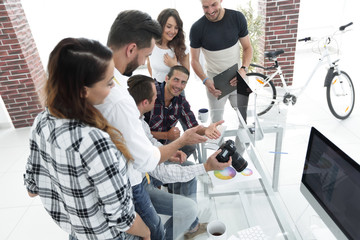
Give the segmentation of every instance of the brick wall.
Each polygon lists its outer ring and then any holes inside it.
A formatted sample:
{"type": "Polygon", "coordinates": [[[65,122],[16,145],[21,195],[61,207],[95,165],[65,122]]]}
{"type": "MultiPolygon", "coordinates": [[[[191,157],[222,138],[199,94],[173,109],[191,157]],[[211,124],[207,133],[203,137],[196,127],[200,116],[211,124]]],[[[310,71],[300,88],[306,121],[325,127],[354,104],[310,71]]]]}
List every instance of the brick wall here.
{"type": "MultiPolygon", "coordinates": [[[[279,49],[284,49],[285,53],[278,58],[279,63],[282,67],[287,84],[291,85],[293,81],[293,76],[295,56],[298,23],[300,4],[300,0],[259,0],[259,13],[265,16],[265,22],[264,51],[271,51],[279,49]]],[[[265,66],[270,66],[274,62],[264,59],[265,66]]],[[[279,78],[275,80],[276,85],[280,84],[280,80],[279,78]]],[[[265,72],[267,76],[270,72],[265,72]]]]}
{"type": "Polygon", "coordinates": [[[24,12],[20,0],[0,0],[0,93],[13,124],[15,128],[31,126],[35,117],[43,108],[40,102],[37,90],[44,81],[45,77],[45,72],[42,64],[24,12]]]}

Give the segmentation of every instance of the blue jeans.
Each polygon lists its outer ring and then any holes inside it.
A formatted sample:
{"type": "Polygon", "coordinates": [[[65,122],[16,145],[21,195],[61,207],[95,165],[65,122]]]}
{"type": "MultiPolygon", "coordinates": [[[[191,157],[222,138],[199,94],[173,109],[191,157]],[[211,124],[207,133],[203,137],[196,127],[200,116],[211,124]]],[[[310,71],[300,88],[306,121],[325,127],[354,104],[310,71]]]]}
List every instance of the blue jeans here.
{"type": "Polygon", "coordinates": [[[151,239],[156,239],[161,240],[165,239],[165,234],[164,227],[161,221],[161,219],[158,215],[151,201],[148,193],[144,188],[144,181],[145,181],[147,185],[146,178],[144,178],[143,184],[139,184],[132,187],[135,210],[141,217],[144,222],[149,228],[151,232],[151,239]]]}
{"type": "Polygon", "coordinates": [[[157,187],[162,185],[162,182],[156,179],[151,177],[151,184],[147,184],[145,177],[143,180],[143,184],[145,188],[149,194],[154,207],[158,214],[166,215],[170,217],[164,225],[167,240],[173,239],[177,239],[181,235],[197,226],[199,222],[197,215],[198,211],[197,204],[194,199],[196,199],[196,179],[183,183],[168,184],[169,190],[173,189],[176,194],[172,194],[159,189],[157,187]],[[173,226],[176,226],[174,230],[173,226]],[[178,195],[183,194],[185,195],[178,195]]]}

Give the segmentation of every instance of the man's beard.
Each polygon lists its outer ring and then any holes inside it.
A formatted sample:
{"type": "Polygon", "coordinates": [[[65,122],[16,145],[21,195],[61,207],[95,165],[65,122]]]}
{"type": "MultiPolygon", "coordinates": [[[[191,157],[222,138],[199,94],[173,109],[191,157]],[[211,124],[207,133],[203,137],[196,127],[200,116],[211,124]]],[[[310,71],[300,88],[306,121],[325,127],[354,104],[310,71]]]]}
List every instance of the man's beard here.
{"type": "Polygon", "coordinates": [[[127,64],[126,68],[123,74],[124,75],[129,77],[132,76],[134,70],[136,70],[139,65],[138,62],[138,56],[136,56],[131,62],[127,64]]]}
{"type": "Polygon", "coordinates": [[[217,14],[214,18],[210,16],[212,15],[208,14],[206,15],[208,16],[206,16],[208,20],[212,22],[216,22],[222,19],[220,19],[223,9],[224,8],[221,8],[217,10],[217,14]]]}

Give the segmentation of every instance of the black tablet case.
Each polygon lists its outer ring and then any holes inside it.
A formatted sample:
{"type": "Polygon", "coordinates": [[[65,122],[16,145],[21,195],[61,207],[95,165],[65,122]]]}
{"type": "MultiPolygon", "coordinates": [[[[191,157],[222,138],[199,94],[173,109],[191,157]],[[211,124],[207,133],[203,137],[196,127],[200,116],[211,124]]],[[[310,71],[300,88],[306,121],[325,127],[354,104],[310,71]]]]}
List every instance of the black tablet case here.
{"type": "Polygon", "coordinates": [[[236,72],[238,71],[238,65],[237,63],[232,66],[214,77],[213,79],[215,88],[221,91],[222,93],[218,98],[218,100],[225,96],[231,92],[237,89],[237,87],[235,86],[231,86],[230,84],[230,80],[236,76],[236,72]]]}

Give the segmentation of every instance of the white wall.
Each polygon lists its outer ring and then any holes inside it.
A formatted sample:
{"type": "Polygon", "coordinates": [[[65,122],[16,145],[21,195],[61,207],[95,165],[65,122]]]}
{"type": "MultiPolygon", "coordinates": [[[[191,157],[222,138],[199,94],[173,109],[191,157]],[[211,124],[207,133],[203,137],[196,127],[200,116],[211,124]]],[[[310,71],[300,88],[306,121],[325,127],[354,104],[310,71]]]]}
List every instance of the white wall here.
{"type": "MultiPolygon", "coordinates": [[[[107,34],[113,21],[119,12],[128,9],[138,9],[146,12],[156,19],[159,13],[165,8],[177,8],[184,23],[184,27],[187,37],[192,23],[203,15],[200,0],[157,0],[153,1],[143,0],[133,0],[129,1],[109,0],[99,2],[98,0],[36,0],[22,0],[22,4],[39,51],[42,62],[46,66],[49,54],[58,42],[65,37],[85,37],[98,40],[106,45],[107,34]]],[[[234,8],[239,4],[246,4],[248,0],[223,0],[223,7],[234,8]]]]}
{"type": "Polygon", "coordinates": [[[1,129],[4,125],[4,127],[8,127],[9,124],[11,124],[11,120],[9,115],[5,107],[5,105],[1,96],[0,94],[0,127],[1,129]]]}
{"type": "MultiPolygon", "coordinates": [[[[53,48],[62,38],[69,37],[85,37],[95,39],[105,44],[108,32],[113,21],[119,12],[126,9],[137,9],[148,12],[155,19],[161,10],[168,7],[177,8],[183,20],[185,33],[187,38],[192,23],[203,15],[200,0],[158,0],[154,1],[142,0],[121,1],[117,0],[108,0],[100,2],[96,0],[54,0],[50,1],[46,0],[23,0],[22,4],[36,42],[42,62],[46,66],[49,53],[53,48]]],[[[335,30],[338,26],[346,23],[352,21],[354,22],[353,31],[348,33],[343,40],[342,51],[344,57],[342,63],[347,66],[349,65],[349,73],[355,74],[355,59],[354,53],[359,52],[359,44],[357,44],[360,34],[360,14],[358,14],[359,4],[357,0],[301,0],[298,37],[310,35],[320,36],[330,31],[335,30]],[[353,68],[354,73],[350,72],[353,68]]],[[[223,0],[223,6],[229,8],[236,8],[239,4],[243,5],[247,5],[248,0],[223,0]]],[[[299,44],[298,47],[300,53],[307,48],[299,44]]]]}
{"type": "MultiPolygon", "coordinates": [[[[143,0],[120,1],[118,0],[108,0],[100,2],[96,0],[23,0],[22,4],[33,34],[44,68],[47,63],[49,54],[56,44],[62,39],[66,37],[85,37],[95,39],[105,44],[108,32],[113,21],[119,12],[126,9],[137,9],[148,12],[152,17],[156,19],[161,10],[168,7],[177,8],[183,20],[185,33],[187,38],[192,23],[203,15],[200,0],[157,0],[153,1],[143,0]]],[[[343,58],[341,62],[348,73],[353,76],[354,84],[359,85],[354,78],[356,67],[356,53],[360,53],[358,44],[360,33],[360,14],[358,14],[359,4],[356,0],[301,0],[298,37],[312,35],[321,36],[322,33],[334,30],[340,25],[352,21],[354,22],[353,31],[349,32],[343,40],[342,51],[343,58]]],[[[316,59],[312,56],[308,57],[300,54],[307,51],[305,46],[298,44],[298,50],[296,57],[294,81],[300,81],[303,79],[296,79],[297,73],[304,71],[303,67],[307,64],[311,65],[309,61],[316,59]]],[[[223,6],[229,8],[235,8],[240,4],[245,6],[249,0],[223,0],[223,6]]],[[[0,103],[0,122],[8,119],[0,103]]]]}
{"type": "MultiPolygon", "coordinates": [[[[338,45],[339,43],[340,54],[338,57],[334,56],[334,60],[340,58],[339,66],[351,76],[355,89],[355,94],[358,95],[360,91],[360,83],[357,77],[358,60],[357,60],[360,49],[359,41],[360,37],[360,15],[357,13],[360,8],[360,3],[356,0],[301,0],[299,22],[298,39],[310,36],[316,39],[333,33],[342,25],[352,22],[354,23],[345,34],[336,35],[338,45]]],[[[318,55],[312,51],[313,43],[305,44],[301,41],[297,46],[295,57],[294,82],[294,86],[302,86],[308,78],[318,60],[318,55]]],[[[309,87],[313,87],[319,89],[319,100],[324,100],[325,93],[320,90],[324,90],[323,85],[326,73],[326,69],[322,68],[315,74],[310,83],[309,87]]],[[[354,112],[360,112],[360,105],[356,101],[354,112]]]]}
{"type": "MultiPolygon", "coordinates": [[[[360,5],[357,0],[301,0],[298,35],[298,38],[308,37],[309,36],[317,38],[330,34],[337,30],[342,25],[353,22],[353,26],[349,27],[351,30],[337,37],[339,46],[341,51],[340,53],[341,60],[339,64],[354,78],[357,63],[356,58],[357,58],[356,54],[360,52],[360,45],[358,44],[360,36],[360,16],[358,12],[360,5]]],[[[303,67],[306,63],[310,67],[306,70],[310,72],[312,68],[312,63],[317,61],[316,55],[311,55],[303,56],[304,53],[311,53],[312,44],[297,43],[296,62],[295,67],[303,67]],[[299,64],[303,61],[305,64],[299,64]]],[[[303,71],[306,69],[300,69],[298,68],[297,71],[303,71]]]]}
{"type": "MultiPolygon", "coordinates": [[[[48,61],[48,56],[57,43],[62,39],[66,37],[84,37],[94,39],[106,44],[107,36],[112,23],[119,12],[128,9],[138,9],[147,12],[155,19],[164,8],[177,8],[184,23],[184,28],[187,38],[192,23],[203,15],[200,0],[157,0],[153,1],[143,0],[132,0],[128,1],[112,0],[100,1],[96,0],[21,0],[22,4],[39,52],[40,58],[45,69],[48,61]]],[[[248,0],[223,0],[223,6],[229,8],[236,8],[238,4],[246,4],[248,0]]],[[[4,105],[0,103],[0,124],[4,122],[9,123],[10,119],[4,105]]]]}

